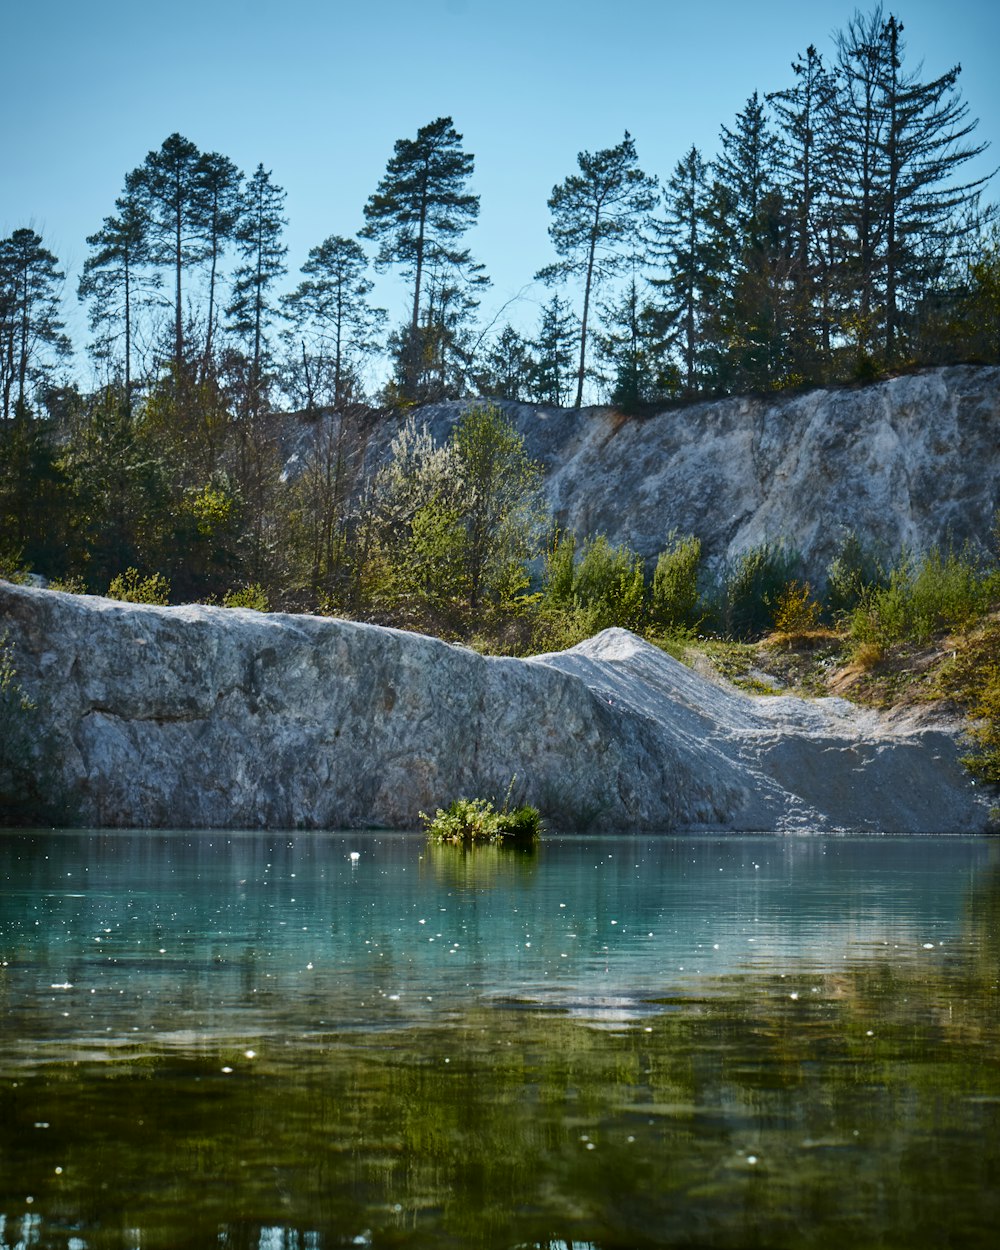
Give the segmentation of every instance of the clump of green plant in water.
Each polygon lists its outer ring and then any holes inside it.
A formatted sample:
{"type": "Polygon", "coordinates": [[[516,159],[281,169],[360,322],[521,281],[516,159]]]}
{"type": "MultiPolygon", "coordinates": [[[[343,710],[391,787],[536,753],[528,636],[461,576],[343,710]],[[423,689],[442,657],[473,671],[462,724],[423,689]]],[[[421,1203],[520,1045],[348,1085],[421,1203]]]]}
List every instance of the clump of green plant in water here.
{"type": "Polygon", "coordinates": [[[510,810],[505,802],[503,809],[497,810],[489,800],[457,798],[445,810],[438,809],[433,817],[420,813],[427,835],[434,841],[468,846],[480,843],[494,843],[513,846],[532,846],[541,834],[541,816],[536,808],[526,805],[510,810]]]}
{"type": "Polygon", "coordinates": [[[158,572],[143,578],[135,567],[129,567],[124,574],[119,574],[111,581],[107,597],[125,602],[165,606],[169,603],[170,582],[158,572]]]}

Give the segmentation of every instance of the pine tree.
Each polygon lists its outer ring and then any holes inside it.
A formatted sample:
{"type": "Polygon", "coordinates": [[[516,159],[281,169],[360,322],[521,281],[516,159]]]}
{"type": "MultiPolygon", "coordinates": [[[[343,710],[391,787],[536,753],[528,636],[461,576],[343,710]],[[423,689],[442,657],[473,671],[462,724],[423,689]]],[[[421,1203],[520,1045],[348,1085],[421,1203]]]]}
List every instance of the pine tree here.
{"type": "Polygon", "coordinates": [[[653,256],[667,276],[652,279],[653,286],[660,292],[661,338],[665,348],[677,350],[681,365],[683,387],[689,395],[697,393],[712,377],[709,340],[705,328],[718,298],[729,247],[723,224],[727,202],[720,187],[709,179],[709,169],[699,150],[693,145],[675,168],[664,190],[664,219],[653,221],[653,256]]]}
{"type": "Polygon", "coordinates": [[[485,355],[484,366],[480,373],[479,382],[480,393],[495,398],[519,402],[524,401],[530,393],[531,381],[536,364],[531,352],[531,344],[508,323],[496,338],[485,355]]]}
{"type": "Polygon", "coordinates": [[[627,131],[621,144],[593,154],[583,151],[577,157],[580,173],[571,175],[553,190],[548,202],[553,219],[549,227],[549,236],[561,261],[540,271],[537,277],[549,283],[576,276],[584,281],[575,407],[581,407],[585,379],[590,306],[593,293],[601,283],[619,271],[641,243],[647,218],[655,203],[656,181],[638,167],[634,142],[627,131]]]}
{"type": "Polygon", "coordinates": [[[620,298],[600,304],[601,331],[597,336],[598,351],[610,374],[609,400],[626,412],[636,412],[642,404],[655,398],[661,389],[654,360],[655,351],[654,336],[655,317],[642,295],[638,277],[634,271],[620,298]]]}
{"type": "Polygon", "coordinates": [[[234,240],[241,213],[243,175],[230,159],[219,153],[205,153],[198,158],[196,173],[200,200],[199,215],[209,264],[208,291],[203,369],[207,372],[211,367],[217,317],[216,304],[219,264],[227,243],[234,240]]]}
{"type": "Polygon", "coordinates": [[[415,139],[398,139],[379,186],[363,208],[367,224],[360,236],[378,242],[377,268],[398,264],[413,283],[412,305],[408,328],[400,337],[399,347],[407,353],[401,363],[403,395],[411,398],[416,392],[422,352],[421,320],[425,273],[433,267],[451,266],[462,271],[470,266],[469,252],[455,248],[456,241],[478,218],[480,198],[466,189],[474,168],[474,156],[461,150],[462,136],[456,132],[451,117],[442,117],[419,129],[415,139]]]}
{"type": "Polygon", "coordinates": [[[263,372],[269,353],[266,331],[278,312],[270,299],[271,289],[287,270],[284,261],[288,249],[281,241],[286,220],[283,215],[285,191],[271,181],[271,173],[259,164],[246,186],[240,218],[235,231],[237,248],[243,262],[234,275],[233,295],[228,311],[233,332],[246,337],[251,401],[258,405],[262,397],[263,372]]]}
{"type": "Polygon", "coordinates": [[[578,330],[578,323],[568,303],[554,293],[543,309],[537,336],[533,342],[535,357],[532,384],[532,395],[535,402],[561,408],[566,398],[573,362],[573,346],[578,330]]]}
{"type": "Polygon", "coordinates": [[[366,274],[368,260],[358,242],[341,236],[331,236],[311,250],[302,271],[306,279],[281,302],[301,347],[307,408],[313,408],[318,390],[327,390],[333,405],[338,407],[352,399],[359,387],[360,364],[377,349],[386,314],[383,309],[371,307],[367,299],[374,286],[366,274]],[[329,375],[328,389],[323,383],[329,375]]]}
{"type": "Polygon", "coordinates": [[[42,237],[29,228],[20,228],[0,241],[0,404],[3,418],[27,417],[32,394],[49,378],[57,362],[71,350],[59,315],[61,285],[65,276],[58,268],[58,260],[43,244],[42,237]]]}
{"type": "Polygon", "coordinates": [[[142,165],[127,176],[126,188],[135,195],[148,224],[151,262],[172,269],[174,293],[173,361],[175,370],[182,371],[185,361],[183,276],[186,271],[204,260],[208,254],[204,233],[204,197],[199,165],[200,155],[196,146],[177,132],[166,139],[159,150],[150,151],[142,165]]]}
{"type": "Polygon", "coordinates": [[[816,375],[820,361],[829,362],[831,342],[830,330],[832,217],[830,176],[831,130],[837,88],[835,78],[824,66],[820,55],[812,44],[791,66],[796,78],[795,86],[767,95],[780,125],[782,141],[779,151],[782,191],[794,223],[793,316],[790,331],[795,366],[808,376],[816,375]]]}
{"type": "Polygon", "coordinates": [[[86,239],[93,252],[85,261],[78,287],[78,299],[89,303],[89,325],[94,336],[91,347],[92,356],[121,379],[123,404],[126,414],[131,414],[133,397],[133,358],[140,299],[159,286],[159,275],[143,276],[150,259],[147,216],[139,197],[127,188],[125,194],[116,201],[117,215],[106,217],[100,230],[86,239]]]}

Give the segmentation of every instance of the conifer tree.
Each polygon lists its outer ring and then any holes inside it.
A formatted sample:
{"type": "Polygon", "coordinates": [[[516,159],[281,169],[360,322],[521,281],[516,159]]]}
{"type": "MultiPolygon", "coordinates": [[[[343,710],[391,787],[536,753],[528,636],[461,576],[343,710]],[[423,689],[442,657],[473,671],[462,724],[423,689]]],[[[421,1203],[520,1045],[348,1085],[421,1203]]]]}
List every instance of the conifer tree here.
{"type": "Polygon", "coordinates": [[[711,377],[709,342],[706,327],[720,291],[723,268],[728,251],[721,221],[727,203],[719,186],[709,179],[709,169],[699,150],[693,145],[675,168],[664,190],[664,218],[653,222],[653,255],[666,276],[652,279],[652,284],[661,292],[662,341],[679,352],[683,386],[688,394],[696,394],[711,377]]]}
{"type": "Polygon", "coordinates": [[[58,260],[43,244],[42,237],[29,228],[18,228],[7,238],[0,239],[0,410],[4,419],[28,416],[30,394],[49,377],[56,363],[70,352],[69,341],[64,334],[59,305],[61,287],[65,274],[58,269],[58,260]]]}
{"type": "Polygon", "coordinates": [[[228,311],[233,332],[246,337],[251,392],[254,402],[259,401],[265,363],[268,355],[267,330],[278,312],[270,299],[271,289],[287,270],[284,261],[288,249],[281,240],[286,220],[283,215],[285,191],[271,181],[271,172],[259,165],[246,185],[240,218],[235,231],[237,248],[243,262],[234,275],[233,297],[228,311]]]}
{"type": "Polygon", "coordinates": [[[89,303],[89,325],[94,336],[90,350],[95,359],[120,374],[125,414],[131,414],[133,393],[133,357],[140,298],[159,285],[159,275],[143,276],[150,259],[147,217],[142,203],[134,191],[126,187],[125,194],[116,201],[117,215],[106,217],[100,230],[86,239],[92,254],[85,260],[78,288],[78,299],[89,303]],[[115,351],[120,342],[120,355],[115,351]]]}
{"type": "Polygon", "coordinates": [[[578,323],[568,303],[554,293],[543,309],[537,336],[533,342],[535,361],[533,373],[532,394],[535,402],[561,408],[566,400],[573,362],[573,346],[578,330],[578,323]]]}
{"type": "Polygon", "coordinates": [[[194,143],[175,132],[164,141],[160,149],[149,152],[143,164],[127,176],[126,187],[135,194],[147,221],[151,262],[172,269],[174,294],[173,358],[175,369],[182,370],[185,359],[183,277],[186,271],[203,261],[208,253],[204,235],[204,199],[199,167],[200,154],[194,143]]]}
{"type": "Polygon", "coordinates": [[[360,236],[378,242],[377,268],[397,264],[412,281],[411,313],[408,326],[400,337],[402,388],[408,398],[416,392],[422,352],[421,318],[425,276],[432,267],[450,266],[462,271],[471,265],[468,251],[456,248],[456,242],[478,218],[479,198],[467,189],[474,167],[474,156],[462,150],[462,136],[456,132],[451,117],[441,117],[419,129],[415,139],[399,139],[377,189],[363,208],[367,223],[360,236]]]}
{"type": "Polygon", "coordinates": [[[241,213],[243,175],[230,159],[219,153],[206,153],[199,156],[196,171],[200,201],[201,226],[209,263],[208,290],[203,371],[208,371],[211,367],[217,318],[216,306],[219,265],[227,244],[234,240],[241,213]]]}
{"type": "Polygon", "coordinates": [[[367,257],[358,242],[341,236],[330,236],[311,251],[301,271],[306,279],[282,301],[285,314],[292,322],[293,332],[301,346],[307,408],[313,408],[318,390],[326,388],[333,404],[338,407],[352,398],[359,386],[359,368],[363,360],[377,349],[386,315],[384,309],[371,307],[367,299],[374,285],[367,275],[367,257]],[[323,383],[329,375],[328,389],[323,383]]]}
{"type": "Polygon", "coordinates": [[[580,173],[569,175],[563,183],[554,187],[548,203],[553,218],[548,231],[560,261],[540,271],[537,277],[549,283],[576,276],[584,281],[575,407],[581,407],[585,378],[590,308],[593,292],[602,282],[619,271],[641,243],[647,218],[655,203],[656,180],[639,169],[634,142],[626,130],[623,141],[615,147],[592,153],[584,151],[577,156],[580,173]]]}

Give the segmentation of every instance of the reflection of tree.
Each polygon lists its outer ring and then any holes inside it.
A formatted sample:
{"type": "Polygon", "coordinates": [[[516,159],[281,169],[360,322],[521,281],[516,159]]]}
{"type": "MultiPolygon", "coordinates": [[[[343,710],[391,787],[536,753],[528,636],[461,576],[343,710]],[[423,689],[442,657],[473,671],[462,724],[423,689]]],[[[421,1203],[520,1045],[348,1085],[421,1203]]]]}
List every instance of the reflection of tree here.
{"type": "MultiPolygon", "coordinates": [[[[172,1054],[150,1042],[136,1043],[113,1063],[67,1064],[0,1085],[0,1159],[17,1160],[0,1171],[0,1212],[29,1191],[44,1222],[55,1214],[54,1159],[64,1169],[58,1188],[58,1218],[100,1228],[110,1248],[121,1210],[149,1247],[199,1243],[260,1250],[267,1229],[284,1228],[284,1246],[345,1244],[368,1228],[372,1245],[536,1245],[571,1240],[596,1246],[986,1244],[1000,1209],[1000,1077],[997,1073],[995,979],[967,980],[937,952],[903,952],[892,965],[853,965],[835,978],[768,975],[726,979],[704,1000],[675,1000],[630,1029],[596,1030],[560,1014],[476,1005],[406,1030],[255,1038],[252,1061],[241,1044],[172,1054]],[[26,1131],[37,1119],[52,1125],[44,1135],[26,1131]]],[[[491,880],[523,863],[486,846],[470,854],[440,847],[426,861],[433,872],[493,865],[491,880]]]]}

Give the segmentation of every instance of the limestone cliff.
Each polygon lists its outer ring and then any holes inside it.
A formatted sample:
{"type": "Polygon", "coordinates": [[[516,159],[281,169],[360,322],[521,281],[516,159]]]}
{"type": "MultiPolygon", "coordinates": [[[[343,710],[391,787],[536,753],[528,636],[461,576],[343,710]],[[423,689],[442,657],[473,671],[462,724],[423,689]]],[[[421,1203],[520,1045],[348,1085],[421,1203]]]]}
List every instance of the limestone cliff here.
{"type": "MultiPolygon", "coordinates": [[[[559,410],[505,403],[501,405],[523,434],[530,454],[546,468],[546,488],[557,522],[581,537],[603,532],[614,542],[626,542],[647,558],[657,555],[671,529],[698,535],[709,558],[730,557],[763,541],[783,541],[801,552],[811,577],[820,579],[848,530],[893,558],[903,547],[920,551],[935,543],[988,542],[994,514],[1000,506],[1000,368],[958,366],[928,370],[874,385],[812,391],[792,396],[742,397],[699,403],[641,418],[625,418],[610,409],[559,410]]],[[[443,441],[463,405],[441,404],[420,409],[415,416],[443,441]]],[[[375,438],[383,450],[395,428],[391,422],[375,438]]]]}
{"type": "Polygon", "coordinates": [[[270,615],[200,606],[160,608],[14,586],[0,580],[0,630],[12,644],[20,682],[33,701],[62,785],[76,797],[83,822],[97,826],[261,828],[270,827],[416,826],[419,813],[458,796],[503,796],[515,776],[514,798],[534,801],[558,827],[624,830],[793,830],[872,829],[911,832],[971,831],[986,827],[987,807],[960,768],[953,727],[891,722],[838,700],[758,699],[701,677],[632,635],[613,629],[569,652],[524,660],[489,658],[426,637],[328,618],[270,615]]]}

